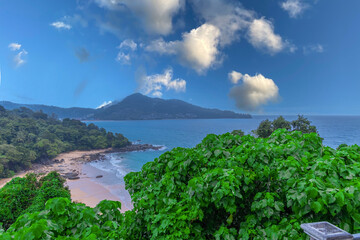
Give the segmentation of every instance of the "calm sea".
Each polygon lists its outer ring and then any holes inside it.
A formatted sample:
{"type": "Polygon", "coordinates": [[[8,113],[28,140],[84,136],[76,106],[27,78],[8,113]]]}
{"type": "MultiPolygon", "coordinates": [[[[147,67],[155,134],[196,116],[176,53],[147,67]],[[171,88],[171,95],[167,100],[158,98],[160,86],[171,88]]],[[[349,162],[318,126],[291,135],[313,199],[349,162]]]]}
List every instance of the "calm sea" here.
{"type": "MultiPolygon", "coordinates": [[[[128,173],[132,171],[140,171],[143,164],[154,159],[163,153],[175,147],[193,147],[200,142],[209,133],[220,134],[228,132],[236,129],[240,129],[247,133],[256,128],[262,120],[267,119],[273,120],[278,116],[255,116],[251,119],[238,119],[186,120],[162,120],[140,121],[120,121],[92,122],[98,126],[112,132],[121,133],[133,142],[146,143],[164,146],[160,151],[152,151],[125,153],[115,153],[107,155],[106,160],[89,163],[91,167],[98,169],[104,173],[104,177],[95,180],[102,184],[109,185],[123,183],[123,177],[128,173]]],[[[360,144],[360,116],[306,116],[317,128],[320,135],[324,139],[323,144],[335,148],[340,144],[345,143],[349,145],[360,144]]],[[[289,121],[296,119],[298,116],[284,116],[289,121]]]]}

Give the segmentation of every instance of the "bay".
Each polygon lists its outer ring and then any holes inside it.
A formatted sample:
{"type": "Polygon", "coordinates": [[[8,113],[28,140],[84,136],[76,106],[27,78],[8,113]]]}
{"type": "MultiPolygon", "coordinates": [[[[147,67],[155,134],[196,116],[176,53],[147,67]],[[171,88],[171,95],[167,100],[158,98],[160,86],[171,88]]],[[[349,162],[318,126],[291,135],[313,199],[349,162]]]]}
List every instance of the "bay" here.
{"type": "MultiPolygon", "coordinates": [[[[256,129],[261,121],[266,119],[273,120],[279,116],[253,116],[253,119],[202,119],[180,120],[118,121],[97,121],[91,122],[98,126],[115,133],[120,133],[127,137],[131,142],[146,143],[163,146],[160,151],[151,151],[124,153],[116,153],[108,154],[104,161],[97,161],[88,164],[92,167],[104,173],[106,177],[94,180],[100,183],[109,186],[117,184],[124,184],[123,176],[132,171],[140,171],[142,166],[147,162],[152,161],[165,152],[177,147],[184,147],[188,148],[196,146],[207,134],[222,134],[237,129],[243,130],[246,134],[250,134],[252,130],[256,129]]],[[[322,144],[334,148],[343,143],[350,145],[356,144],[360,144],[360,116],[305,116],[316,126],[320,135],[324,139],[322,144]]],[[[290,121],[295,120],[298,116],[283,116],[290,121]]],[[[121,192],[113,191],[114,194],[121,195],[121,192]]]]}

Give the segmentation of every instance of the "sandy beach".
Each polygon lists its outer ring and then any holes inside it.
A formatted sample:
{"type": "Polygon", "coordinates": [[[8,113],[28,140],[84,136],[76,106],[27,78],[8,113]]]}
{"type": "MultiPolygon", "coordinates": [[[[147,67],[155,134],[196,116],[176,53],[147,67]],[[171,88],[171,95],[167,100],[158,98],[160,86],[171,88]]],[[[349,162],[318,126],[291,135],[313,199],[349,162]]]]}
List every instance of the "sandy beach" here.
{"type": "Polygon", "coordinates": [[[96,170],[87,167],[83,164],[97,158],[102,156],[100,155],[112,149],[100,149],[102,150],[82,151],[74,151],[61,154],[54,158],[52,163],[47,165],[34,165],[32,170],[18,173],[12,178],[0,179],[0,188],[4,186],[8,182],[15,177],[23,177],[28,173],[34,172],[35,173],[48,173],[55,170],[61,174],[72,173],[77,176],[78,179],[71,180],[67,178],[66,184],[69,188],[72,200],[76,202],[80,202],[92,207],[96,206],[101,201],[105,199],[122,202],[122,212],[131,209],[130,196],[126,191],[124,186],[120,185],[115,185],[110,188],[91,180],[98,176],[96,170]],[[112,188],[120,188],[125,195],[123,199],[111,193],[112,188]],[[126,202],[123,200],[126,199],[126,202]]]}

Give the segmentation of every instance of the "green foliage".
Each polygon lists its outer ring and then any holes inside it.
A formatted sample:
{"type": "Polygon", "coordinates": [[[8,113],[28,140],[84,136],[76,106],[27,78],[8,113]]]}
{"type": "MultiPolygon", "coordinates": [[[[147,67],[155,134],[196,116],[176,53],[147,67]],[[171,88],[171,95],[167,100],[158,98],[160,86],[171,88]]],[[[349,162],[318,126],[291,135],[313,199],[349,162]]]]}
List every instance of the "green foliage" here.
{"type": "Polygon", "coordinates": [[[301,223],[321,221],[329,221],[350,232],[358,232],[360,228],[359,202],[360,192],[360,147],[356,145],[338,151],[322,145],[322,140],[316,133],[304,134],[298,131],[289,132],[284,129],[278,129],[268,138],[256,138],[248,135],[242,137],[231,134],[225,134],[220,136],[209,135],[199,145],[192,149],[177,148],[144,165],[141,172],[131,173],[125,177],[126,185],[134,203],[134,224],[125,227],[129,228],[129,239],[307,239],[300,227],[301,223]]]}
{"type": "Polygon", "coordinates": [[[291,124],[293,128],[294,131],[301,131],[303,133],[310,133],[315,132],[317,131],[315,126],[311,126],[310,123],[310,121],[301,115],[299,115],[297,119],[291,122],[291,124]]]}
{"type": "Polygon", "coordinates": [[[22,178],[17,177],[13,179],[2,188],[0,190],[0,223],[2,223],[5,228],[9,227],[19,216],[25,213],[39,211],[44,209],[46,201],[55,197],[64,197],[70,199],[70,193],[68,189],[64,187],[65,180],[56,172],[52,172],[38,180],[38,176],[34,174],[29,174],[22,178]]]}
{"type": "Polygon", "coordinates": [[[12,176],[14,172],[24,169],[28,169],[32,163],[42,161],[56,156],[60,153],[73,150],[85,150],[107,148],[112,147],[119,148],[130,144],[127,138],[120,134],[107,133],[104,129],[100,129],[92,123],[88,125],[77,120],[65,119],[62,122],[52,118],[41,112],[33,112],[25,107],[11,111],[7,111],[0,107],[0,178],[12,176]]]}
{"type": "Polygon", "coordinates": [[[344,146],[337,150],[322,145],[322,139],[315,133],[304,134],[299,131],[290,132],[285,129],[278,129],[268,138],[256,138],[250,135],[242,136],[228,133],[219,136],[211,134],[195,147],[190,149],[176,148],[163,154],[152,162],[146,163],[140,172],[132,172],[125,176],[125,183],[133,201],[134,209],[123,214],[119,213],[120,203],[105,201],[93,209],[86,207],[82,204],[76,204],[62,198],[57,198],[47,201],[45,211],[23,214],[7,231],[0,235],[1,239],[154,239],[277,239],[307,239],[300,227],[301,223],[321,221],[329,221],[349,232],[360,232],[360,146],[344,146]]]}
{"type": "Polygon", "coordinates": [[[244,136],[246,134],[241,130],[233,130],[231,133],[231,134],[240,136],[244,136]]]}
{"type": "Polygon", "coordinates": [[[255,134],[260,137],[265,138],[269,137],[274,130],[273,129],[272,122],[270,120],[266,119],[260,123],[258,128],[254,131],[255,134]]]}
{"type": "Polygon", "coordinates": [[[2,235],[0,235],[1,239],[57,239],[84,239],[88,240],[107,239],[122,239],[118,230],[119,226],[123,223],[124,217],[119,210],[121,206],[120,202],[109,201],[105,200],[99,203],[94,209],[81,204],[72,203],[68,198],[54,198],[47,202],[44,211],[25,214],[18,218],[16,222],[2,235]]]}
{"type": "Polygon", "coordinates": [[[294,131],[299,131],[303,133],[308,133],[317,132],[317,130],[315,126],[310,125],[311,123],[310,121],[301,115],[298,115],[298,119],[295,120],[291,122],[285,120],[283,116],[279,116],[278,118],[273,121],[271,121],[267,119],[261,122],[256,130],[253,130],[253,133],[257,136],[263,138],[268,138],[275,130],[280,129],[284,129],[294,131]]]}
{"type": "Polygon", "coordinates": [[[282,129],[291,130],[291,125],[289,121],[285,120],[283,116],[280,116],[272,122],[273,130],[282,129]]]}

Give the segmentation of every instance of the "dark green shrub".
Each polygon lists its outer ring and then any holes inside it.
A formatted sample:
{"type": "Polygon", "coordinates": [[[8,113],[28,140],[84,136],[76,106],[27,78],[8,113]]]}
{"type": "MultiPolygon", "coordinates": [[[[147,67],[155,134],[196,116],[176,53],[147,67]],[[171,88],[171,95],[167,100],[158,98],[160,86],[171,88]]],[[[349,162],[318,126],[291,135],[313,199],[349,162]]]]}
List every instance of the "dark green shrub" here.
{"type": "Polygon", "coordinates": [[[70,193],[68,189],[63,186],[65,181],[57,172],[50,172],[47,176],[43,177],[38,181],[37,178],[38,176],[34,174],[29,174],[22,178],[17,177],[13,179],[2,188],[0,190],[0,224],[1,222],[6,229],[8,227],[21,215],[28,212],[42,211],[45,207],[45,203],[50,199],[56,197],[65,197],[70,199],[70,193]]]}

